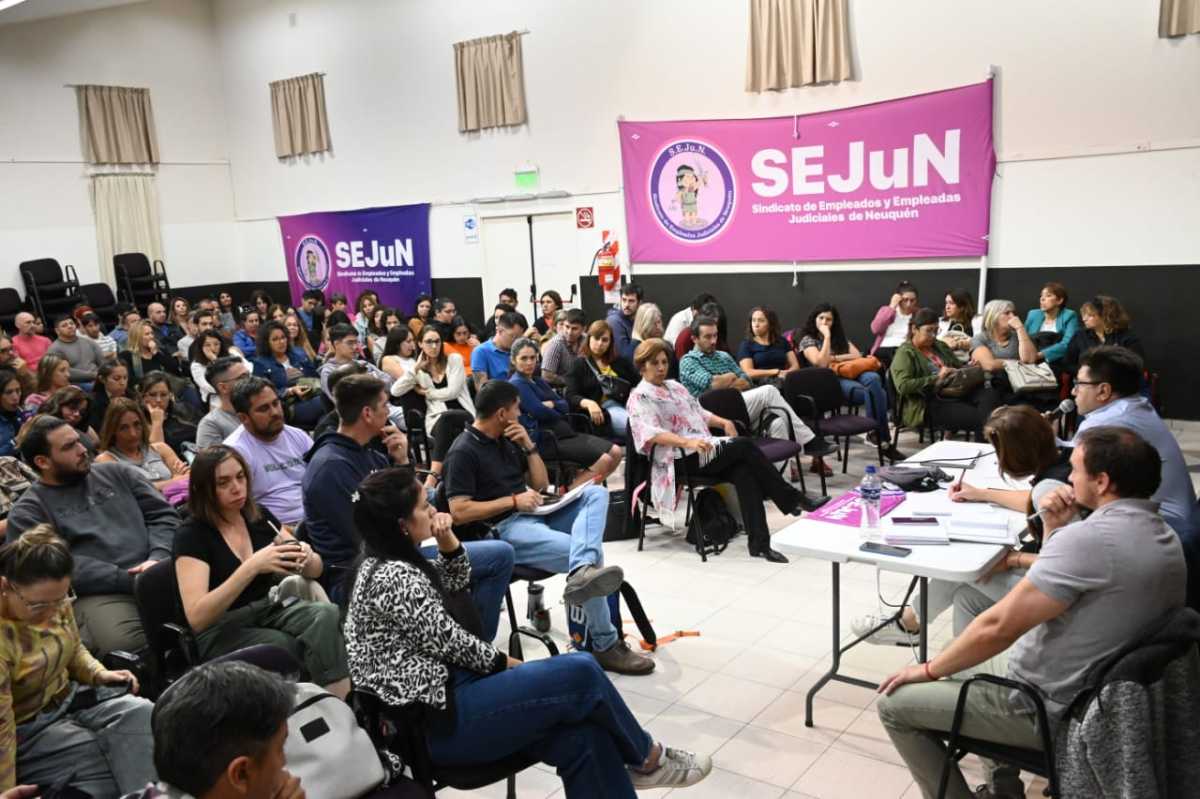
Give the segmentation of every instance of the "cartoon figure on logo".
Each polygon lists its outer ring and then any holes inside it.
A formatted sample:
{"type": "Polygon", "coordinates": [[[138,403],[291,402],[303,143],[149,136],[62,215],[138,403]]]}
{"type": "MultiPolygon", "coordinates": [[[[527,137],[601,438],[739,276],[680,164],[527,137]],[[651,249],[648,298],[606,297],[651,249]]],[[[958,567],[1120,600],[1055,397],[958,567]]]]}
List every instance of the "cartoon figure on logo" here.
{"type": "Polygon", "coordinates": [[[306,253],[306,266],[308,273],[308,283],[315,284],[319,282],[317,273],[318,267],[318,257],[315,250],[309,249],[306,253]]]}
{"type": "Polygon", "coordinates": [[[707,185],[708,181],[706,172],[702,168],[699,172],[692,166],[685,164],[678,166],[676,172],[676,185],[678,190],[671,206],[680,205],[682,213],[682,227],[697,228],[702,227],[707,223],[699,218],[698,211],[698,196],[701,187],[707,185]]]}

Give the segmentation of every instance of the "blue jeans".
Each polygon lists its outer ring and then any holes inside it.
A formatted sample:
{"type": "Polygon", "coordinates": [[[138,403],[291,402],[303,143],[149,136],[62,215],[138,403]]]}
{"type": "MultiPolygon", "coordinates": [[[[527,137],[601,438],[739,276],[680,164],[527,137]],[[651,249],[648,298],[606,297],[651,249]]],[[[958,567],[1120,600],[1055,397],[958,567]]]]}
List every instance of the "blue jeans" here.
{"type": "MultiPolygon", "coordinates": [[[[517,563],[556,573],[568,573],[581,566],[592,565],[599,567],[603,565],[603,535],[607,519],[608,493],[606,487],[593,485],[586,488],[580,498],[560,510],[545,516],[515,514],[498,523],[497,530],[501,540],[512,545],[517,563]]],[[[606,597],[597,597],[582,604],[588,630],[596,651],[607,650],[617,643],[617,632],[612,623],[606,597]]]]}
{"type": "Polygon", "coordinates": [[[483,676],[460,669],[453,669],[455,727],[450,733],[429,733],[430,756],[435,764],[448,766],[476,764],[524,752],[556,768],[569,799],[632,799],[635,795],[626,766],[639,766],[648,758],[653,742],[649,734],[643,730],[595,659],[588,653],[572,653],[530,662],[491,676],[483,676]]]}
{"type": "Polygon", "coordinates": [[[848,403],[856,405],[865,404],[867,415],[875,421],[881,436],[885,438],[889,436],[887,409],[887,401],[882,378],[878,372],[870,371],[862,373],[856,380],[839,378],[843,394],[848,403]]]}
{"type": "MultiPolygon", "coordinates": [[[[462,543],[471,564],[470,587],[473,600],[480,613],[482,624],[482,639],[490,643],[495,640],[498,628],[501,602],[509,584],[514,563],[514,548],[503,541],[485,540],[462,543]]],[[[437,546],[421,547],[421,552],[429,559],[437,558],[437,546]]]]}
{"type": "Polygon", "coordinates": [[[624,440],[628,426],[628,413],[625,407],[613,400],[607,400],[602,404],[602,408],[608,412],[610,421],[611,430],[614,438],[624,440]]]}

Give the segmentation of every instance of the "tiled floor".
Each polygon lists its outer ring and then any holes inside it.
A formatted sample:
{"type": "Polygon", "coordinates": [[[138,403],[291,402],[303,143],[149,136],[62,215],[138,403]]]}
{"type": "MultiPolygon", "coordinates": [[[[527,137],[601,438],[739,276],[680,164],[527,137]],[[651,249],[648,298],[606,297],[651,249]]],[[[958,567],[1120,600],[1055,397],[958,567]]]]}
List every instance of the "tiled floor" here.
{"type": "MultiPolygon", "coordinates": [[[[827,563],[794,557],[785,567],[749,558],[742,536],[722,555],[703,564],[681,537],[660,529],[649,531],[644,551],[638,553],[636,541],[610,543],[605,546],[608,562],[620,564],[638,591],[659,636],[681,629],[701,632],[659,647],[656,672],[646,677],[616,677],[615,682],[636,716],[656,738],[670,745],[713,754],[715,772],[701,785],[679,792],[681,799],[785,797],[911,799],[920,795],[876,717],[873,692],[844,684],[827,684],[815,702],[815,728],[804,727],[804,693],[828,667],[830,650],[830,570],[827,563]]],[[[845,672],[875,681],[914,659],[908,650],[863,645],[843,658],[845,672]]],[[[877,575],[870,567],[843,566],[843,620],[878,608],[877,575]]],[[[539,767],[519,775],[518,795],[524,799],[563,795],[560,782],[550,769],[539,767]]],[[[848,475],[837,474],[828,483],[833,496],[854,485],[873,451],[858,443],[852,446],[848,475]]],[[[552,608],[553,634],[565,648],[565,611],[559,603],[563,581],[559,577],[546,583],[545,601],[552,608]]],[[[898,575],[878,574],[878,588],[891,603],[901,599],[908,581],[898,575]]],[[[1200,428],[1176,431],[1190,464],[1200,463],[1200,428]]],[[[931,649],[943,647],[949,636],[949,613],[932,627],[931,649]]],[[[439,796],[504,797],[502,784],[471,793],[444,791],[439,796]]],[[[963,763],[970,783],[980,782],[979,764],[970,757],[963,763]]],[[[790,521],[768,504],[768,520],[774,531],[790,521]]],[[[1044,782],[1027,778],[1028,797],[1041,797],[1044,782]]],[[[900,448],[911,454],[919,448],[914,437],[903,437],[900,448]]],[[[525,597],[518,591],[518,613],[522,614],[525,597]]],[[[500,640],[507,638],[507,622],[501,625],[500,640]]],[[[645,796],[662,796],[671,792],[658,790],[645,796]]],[[[810,491],[818,483],[810,476],[810,491]]]]}

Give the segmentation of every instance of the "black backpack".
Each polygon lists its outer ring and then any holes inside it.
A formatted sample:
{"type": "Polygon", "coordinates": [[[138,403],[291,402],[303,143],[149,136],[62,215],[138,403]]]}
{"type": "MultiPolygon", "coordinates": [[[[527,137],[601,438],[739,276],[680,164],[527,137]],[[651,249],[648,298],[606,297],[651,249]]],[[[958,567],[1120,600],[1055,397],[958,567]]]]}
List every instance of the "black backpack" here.
{"type": "Polygon", "coordinates": [[[687,542],[693,545],[702,556],[709,554],[720,554],[725,550],[731,540],[739,531],[739,525],[726,506],[719,492],[715,488],[707,487],[702,489],[696,497],[686,536],[687,542]]]}

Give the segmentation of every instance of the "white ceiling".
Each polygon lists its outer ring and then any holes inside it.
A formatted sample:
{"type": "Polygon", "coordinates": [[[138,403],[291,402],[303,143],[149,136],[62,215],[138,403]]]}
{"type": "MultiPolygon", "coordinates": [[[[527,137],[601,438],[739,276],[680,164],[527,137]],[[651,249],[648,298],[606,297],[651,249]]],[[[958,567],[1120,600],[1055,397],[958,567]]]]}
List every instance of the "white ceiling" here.
{"type": "Polygon", "coordinates": [[[0,25],[5,25],[62,16],[140,2],[145,2],[145,0],[26,0],[0,12],[0,25]]]}

